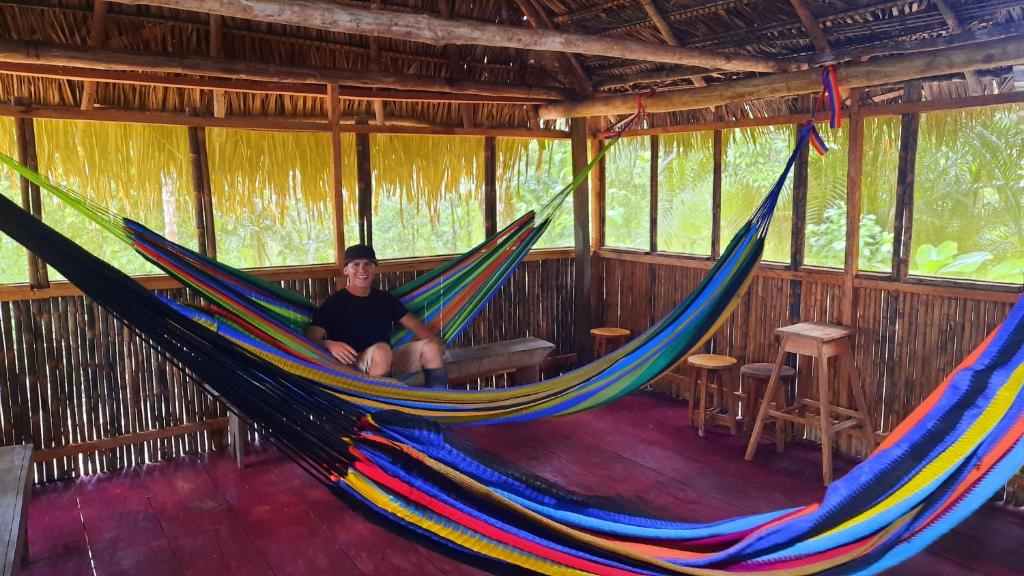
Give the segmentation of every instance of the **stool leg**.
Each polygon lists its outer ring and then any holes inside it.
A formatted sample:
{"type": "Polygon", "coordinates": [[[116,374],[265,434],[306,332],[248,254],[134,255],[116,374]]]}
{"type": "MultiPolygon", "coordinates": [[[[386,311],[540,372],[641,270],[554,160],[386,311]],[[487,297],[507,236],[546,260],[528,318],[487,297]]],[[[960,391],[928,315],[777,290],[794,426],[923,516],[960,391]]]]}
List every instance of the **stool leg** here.
{"type": "Polygon", "coordinates": [[[817,360],[818,368],[818,379],[819,391],[822,461],[823,480],[825,486],[830,485],[832,478],[832,425],[830,411],[830,405],[828,381],[828,362],[823,352],[819,351],[817,360]]]}
{"type": "Polygon", "coordinates": [[[699,372],[701,376],[700,383],[700,401],[698,415],[698,433],[700,437],[704,437],[706,410],[706,399],[708,391],[708,373],[707,369],[700,369],[699,372]]]}
{"type": "Polygon", "coordinates": [[[874,433],[875,429],[871,415],[871,408],[867,401],[861,383],[859,371],[856,367],[848,342],[839,359],[846,365],[846,372],[849,376],[849,385],[852,389],[857,406],[857,410],[865,414],[862,423],[864,434],[864,445],[865,455],[870,454],[874,450],[875,444],[875,437],[874,433]]]}
{"type": "MultiPolygon", "coordinates": [[[[779,453],[784,453],[786,440],[790,429],[789,422],[785,420],[775,419],[775,428],[776,450],[779,453]]],[[[781,382],[776,391],[775,402],[778,410],[788,406],[788,399],[786,382],[781,382]]]]}
{"type": "MultiPolygon", "coordinates": [[[[765,390],[764,394],[747,447],[744,458],[748,461],[753,459],[768,410],[769,400],[772,396],[778,383],[780,371],[785,358],[785,340],[780,347],[772,373],[765,390]]],[[[778,426],[778,420],[776,420],[776,426],[778,426]]]]}
{"type": "Polygon", "coordinates": [[[718,381],[720,394],[723,398],[723,405],[726,410],[726,414],[728,418],[728,424],[731,435],[736,435],[737,429],[737,415],[738,411],[737,404],[738,400],[733,385],[733,380],[731,370],[728,373],[723,384],[717,374],[716,381],[718,381]]]}

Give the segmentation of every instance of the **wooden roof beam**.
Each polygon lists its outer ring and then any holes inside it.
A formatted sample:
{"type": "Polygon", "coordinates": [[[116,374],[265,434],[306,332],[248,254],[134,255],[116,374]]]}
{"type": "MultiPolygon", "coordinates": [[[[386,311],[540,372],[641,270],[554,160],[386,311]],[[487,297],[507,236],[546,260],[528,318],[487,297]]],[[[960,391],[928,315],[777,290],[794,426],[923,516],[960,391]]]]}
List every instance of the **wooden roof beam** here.
{"type": "Polygon", "coordinates": [[[423,14],[409,14],[333,4],[324,0],[295,0],[287,2],[280,0],[117,0],[124,4],[146,5],[219,14],[225,16],[346,33],[381,36],[436,45],[453,44],[469,44],[535,50],[600,55],[644,61],[654,61],[744,71],[777,72],[792,69],[792,64],[762,57],[667,46],[623,38],[614,38],[493,24],[461,19],[447,20],[438,16],[423,14]]]}
{"type": "MultiPolygon", "coordinates": [[[[838,66],[838,74],[842,85],[848,88],[867,87],[974,70],[1014,65],[1024,63],[1024,35],[998,40],[921,53],[883,58],[864,63],[852,63],[838,66]]],[[[664,112],[702,108],[755,99],[791,96],[816,92],[821,89],[820,70],[804,70],[796,72],[726,82],[702,88],[653,94],[644,100],[647,112],[664,112]]],[[[541,118],[548,119],[630,113],[636,109],[635,94],[600,97],[582,101],[543,105],[539,111],[541,118]]]]}
{"type": "Polygon", "coordinates": [[[822,29],[813,13],[809,9],[804,0],[789,0],[792,6],[796,12],[805,30],[812,42],[818,52],[829,52],[831,48],[822,29]]]}
{"type": "MultiPolygon", "coordinates": [[[[669,24],[652,0],[641,0],[641,3],[665,40],[669,44],[677,47],[682,45],[669,24]]],[[[686,76],[697,87],[707,86],[703,76],[697,75],[686,76]]]]}
{"type": "MultiPolygon", "coordinates": [[[[963,32],[963,28],[955,12],[949,4],[944,0],[933,0],[953,34],[958,34],[963,32]]],[[[983,92],[982,86],[976,74],[972,71],[965,71],[964,76],[968,86],[968,90],[971,95],[977,95],[983,92]]]]}
{"type": "Polygon", "coordinates": [[[720,71],[708,71],[693,67],[673,67],[668,69],[647,71],[629,75],[610,77],[595,81],[595,88],[599,90],[631,86],[639,83],[666,82],[680,80],[688,80],[697,85],[699,80],[703,82],[704,76],[717,76],[720,71]]]}
{"type": "MultiPolygon", "coordinates": [[[[274,94],[298,96],[326,97],[326,89],[322,85],[279,82],[250,81],[203,77],[177,76],[140,72],[131,72],[96,70],[75,67],[12,63],[0,61],[0,73],[71,80],[159,86],[176,88],[274,94]]],[[[401,90],[349,87],[339,87],[339,96],[349,99],[376,99],[389,101],[509,104],[533,105],[555,99],[527,98],[504,96],[493,96],[413,90],[401,90]]]]}
{"type": "MultiPolygon", "coordinates": [[[[569,85],[579,96],[592,96],[594,92],[592,80],[578,59],[574,55],[561,52],[554,52],[553,54],[559,66],[569,79],[569,85]]],[[[516,0],[516,4],[527,18],[533,28],[547,30],[554,29],[554,25],[540,6],[533,0],[516,0]]]]}
{"type": "Polygon", "coordinates": [[[78,46],[7,40],[0,40],[0,62],[20,64],[39,64],[136,73],[141,71],[212,76],[242,80],[304,84],[336,84],[352,87],[414,90],[534,99],[562,99],[568,97],[567,91],[553,88],[521,86],[466,80],[456,82],[429,76],[393,73],[343,70],[310,66],[286,65],[202,56],[189,56],[161,53],[89,48],[78,46]]]}
{"type": "MultiPolygon", "coordinates": [[[[88,46],[93,47],[101,47],[105,34],[105,23],[108,5],[105,0],[96,0],[94,4],[92,16],[90,23],[90,29],[88,41],[88,46]]],[[[95,81],[86,81],[83,86],[81,101],[80,106],[82,110],[90,110],[94,108],[96,97],[97,85],[95,81]]]]}

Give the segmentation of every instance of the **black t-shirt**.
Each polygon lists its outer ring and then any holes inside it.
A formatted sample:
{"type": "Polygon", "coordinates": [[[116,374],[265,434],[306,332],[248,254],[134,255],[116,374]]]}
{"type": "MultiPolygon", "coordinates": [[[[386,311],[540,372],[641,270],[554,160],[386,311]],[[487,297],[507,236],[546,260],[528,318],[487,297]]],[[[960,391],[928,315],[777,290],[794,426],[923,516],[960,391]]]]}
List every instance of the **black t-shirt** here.
{"type": "Polygon", "coordinates": [[[326,332],[326,339],[345,342],[359,352],[378,342],[389,342],[393,327],[408,311],[398,298],[387,292],[373,287],[368,296],[357,296],[343,288],[326,299],[313,315],[311,325],[323,328],[326,332]]]}

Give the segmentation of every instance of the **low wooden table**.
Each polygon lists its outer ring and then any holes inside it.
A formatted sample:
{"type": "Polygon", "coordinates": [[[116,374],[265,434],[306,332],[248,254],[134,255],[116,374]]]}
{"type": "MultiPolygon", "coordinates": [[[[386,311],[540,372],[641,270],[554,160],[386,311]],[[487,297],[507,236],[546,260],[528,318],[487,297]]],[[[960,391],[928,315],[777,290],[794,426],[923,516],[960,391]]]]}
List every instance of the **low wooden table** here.
{"type": "Polygon", "coordinates": [[[823,484],[830,485],[832,478],[832,447],[833,435],[840,430],[860,426],[863,435],[866,451],[874,448],[874,428],[870,416],[870,410],[860,383],[860,376],[854,362],[850,340],[854,331],[849,327],[813,322],[805,322],[777,329],[775,333],[782,339],[776,362],[764,394],[745,454],[745,460],[752,460],[757,448],[762,428],[768,419],[775,420],[777,427],[780,422],[792,422],[808,427],[819,427],[821,434],[823,484]],[[783,408],[772,409],[769,405],[779,381],[786,352],[813,357],[817,365],[818,400],[797,397],[794,404],[783,408]],[[833,405],[830,399],[828,371],[828,360],[836,356],[843,369],[838,383],[841,398],[845,397],[844,385],[851,387],[857,410],[833,405]]]}
{"type": "Polygon", "coordinates": [[[22,565],[28,562],[28,538],[27,534],[28,519],[27,512],[31,494],[32,472],[31,458],[32,452],[32,444],[0,447],[0,576],[11,576],[17,574],[22,565]]]}

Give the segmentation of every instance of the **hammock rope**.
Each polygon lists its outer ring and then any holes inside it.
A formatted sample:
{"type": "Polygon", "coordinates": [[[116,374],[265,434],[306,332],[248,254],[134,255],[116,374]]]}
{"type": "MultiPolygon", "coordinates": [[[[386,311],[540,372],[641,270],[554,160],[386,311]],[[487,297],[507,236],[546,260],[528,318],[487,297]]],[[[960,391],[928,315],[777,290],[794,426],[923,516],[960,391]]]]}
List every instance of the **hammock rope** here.
{"type": "Polygon", "coordinates": [[[875,574],[912,556],[975,511],[1024,464],[1024,297],[1016,304],[1006,319],[865,461],[830,486],[821,503],[701,524],[661,518],[572,492],[474,451],[466,442],[450,437],[439,424],[398,410],[370,412],[339,397],[320,382],[286,372],[191,319],[40,222],[6,198],[0,197],[0,229],[60,271],[95,301],[142,334],[164,354],[212,386],[226,401],[269,431],[269,437],[306,470],[357,509],[388,521],[393,529],[494,573],[646,575],[676,574],[737,575],[875,574]]]}

